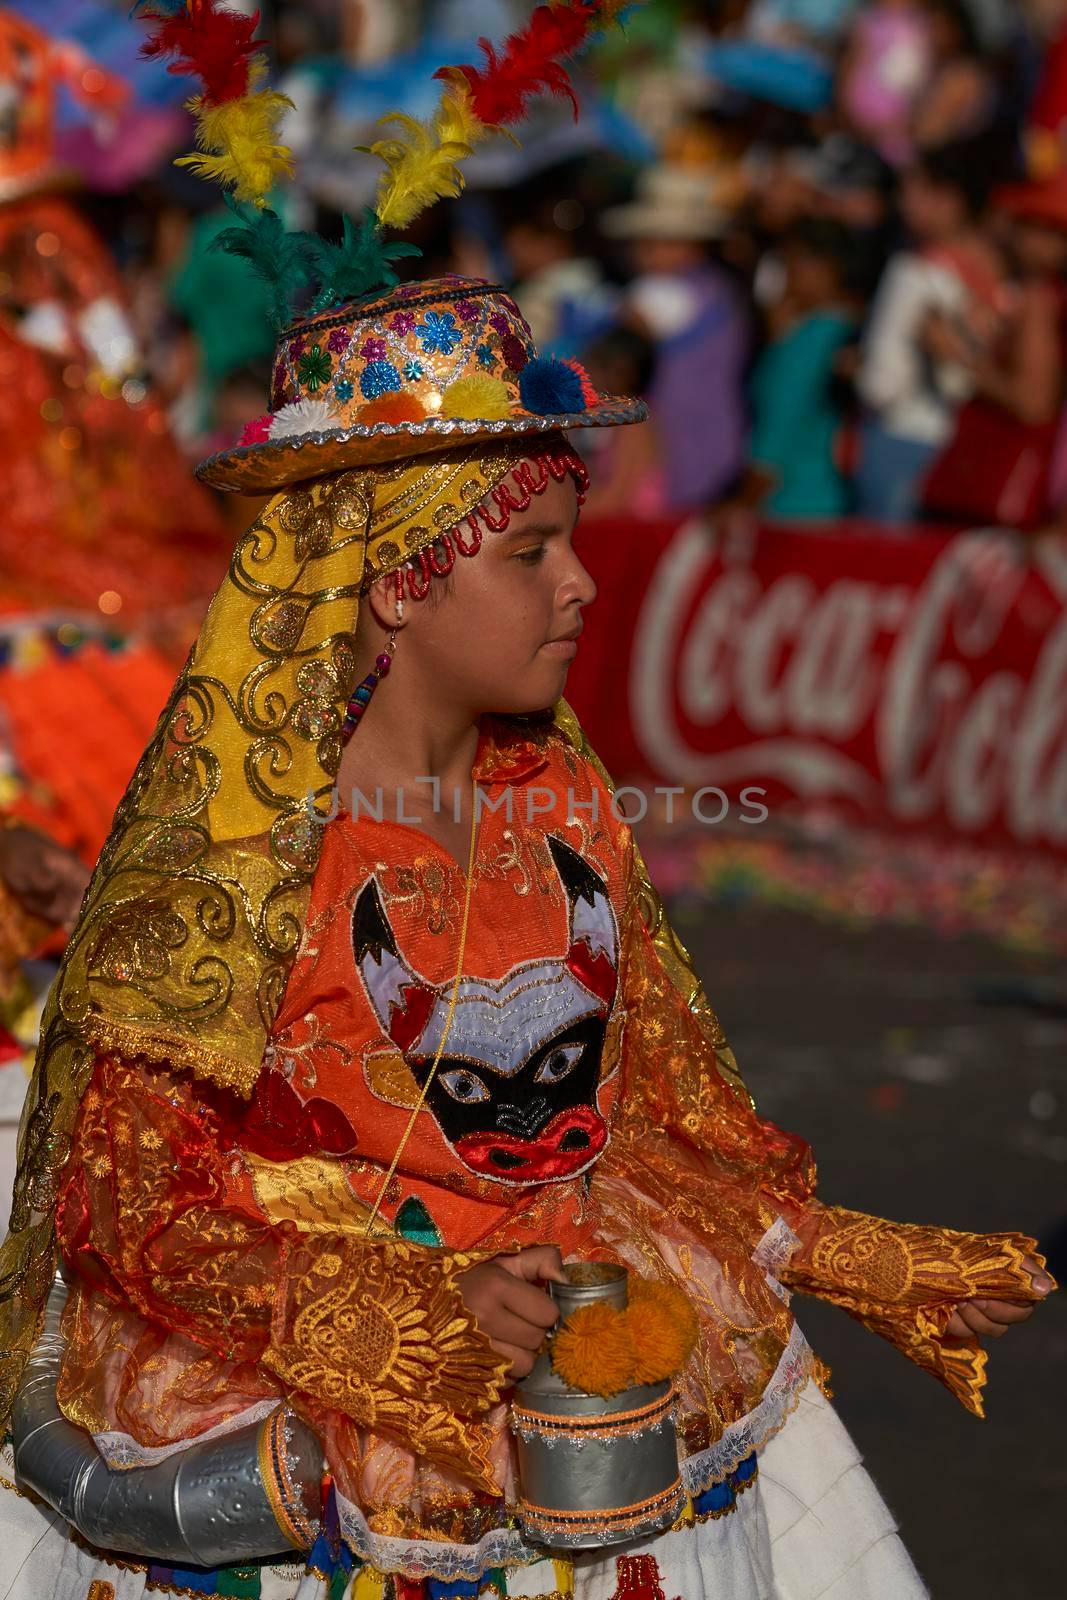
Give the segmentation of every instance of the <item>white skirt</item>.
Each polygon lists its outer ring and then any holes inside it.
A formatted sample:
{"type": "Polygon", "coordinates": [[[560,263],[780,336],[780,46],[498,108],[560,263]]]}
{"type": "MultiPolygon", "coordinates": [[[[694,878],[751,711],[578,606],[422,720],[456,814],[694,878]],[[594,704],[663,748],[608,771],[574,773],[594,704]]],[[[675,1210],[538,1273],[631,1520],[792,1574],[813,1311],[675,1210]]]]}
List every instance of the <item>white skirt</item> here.
{"type": "MultiPolygon", "coordinates": [[[[928,1594],[896,1531],[895,1524],[839,1418],[814,1384],[808,1384],[787,1424],[759,1453],[757,1475],[729,1511],[635,1545],[576,1555],[572,1588],[575,1600],[769,1600],[923,1600],[928,1594]]],[[[206,1595],[239,1592],[228,1584],[218,1588],[208,1575],[174,1573],[170,1582],[136,1565],[105,1561],[72,1539],[65,1522],[12,1490],[9,1465],[0,1497],[0,1549],[4,1553],[0,1600],[142,1600],[159,1593],[206,1595]]],[[[239,1591],[254,1596],[257,1576],[260,1600],[337,1600],[339,1588],[295,1563],[249,1569],[253,1586],[239,1591]]],[[[506,1574],[506,1596],[521,1600],[558,1600],[570,1590],[568,1563],[545,1560],[506,1574]]],[[[346,1600],[387,1600],[393,1585],[366,1566],[345,1587],[346,1600]]],[[[426,1600],[448,1600],[450,1585],[432,1583],[426,1600]]],[[[486,1598],[499,1594],[499,1573],[496,1584],[486,1598]]]]}

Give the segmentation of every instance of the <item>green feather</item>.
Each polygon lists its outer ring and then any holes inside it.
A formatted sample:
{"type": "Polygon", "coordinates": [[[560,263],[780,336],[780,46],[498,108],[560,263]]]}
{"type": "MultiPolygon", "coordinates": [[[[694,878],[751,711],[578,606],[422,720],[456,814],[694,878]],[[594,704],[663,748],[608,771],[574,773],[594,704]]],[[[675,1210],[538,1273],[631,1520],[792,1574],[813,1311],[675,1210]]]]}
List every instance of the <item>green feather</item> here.
{"type": "Polygon", "coordinates": [[[314,236],[308,243],[314,271],[320,286],[310,309],[317,313],[343,301],[358,300],[395,286],[400,280],[392,262],[404,258],[422,255],[418,247],[402,241],[385,242],[374,212],[367,208],[358,229],[347,215],[344,219],[342,240],[339,245],[314,236]]]}
{"type": "Polygon", "coordinates": [[[229,200],[230,208],[239,219],[239,225],[223,230],[213,241],[211,247],[246,260],[255,274],[266,282],[271,292],[271,320],[276,330],[284,327],[291,320],[294,298],[307,283],[314,254],[313,246],[321,242],[310,234],[287,231],[280,217],[270,209],[247,211],[229,200]]]}

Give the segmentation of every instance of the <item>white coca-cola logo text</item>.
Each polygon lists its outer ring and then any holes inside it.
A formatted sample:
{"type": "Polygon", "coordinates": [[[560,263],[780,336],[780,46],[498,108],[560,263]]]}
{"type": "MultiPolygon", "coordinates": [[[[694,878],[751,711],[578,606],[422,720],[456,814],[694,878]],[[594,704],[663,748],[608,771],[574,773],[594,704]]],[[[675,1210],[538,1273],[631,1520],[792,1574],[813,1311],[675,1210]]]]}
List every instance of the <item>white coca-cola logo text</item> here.
{"type": "Polygon", "coordinates": [[[1054,543],[1041,548],[1035,577],[1029,577],[1021,544],[1010,535],[982,532],[950,539],[917,588],[846,575],[822,589],[798,566],[765,585],[751,556],[733,561],[702,523],[694,522],[678,530],[653,574],[638,621],[631,662],[630,697],[637,741],[655,774],[688,785],[716,783],[730,789],[755,778],[780,781],[800,797],[847,798],[866,810],[914,821],[941,816],[962,833],[976,834],[998,822],[1021,842],[1055,844],[1067,842],[1067,551],[1054,543]],[[1040,640],[1032,671],[996,667],[995,659],[1012,627],[1040,640]],[[875,771],[844,747],[865,730],[873,730],[875,771]],[[719,725],[732,714],[744,728],[744,740],[724,749],[719,725]]]}

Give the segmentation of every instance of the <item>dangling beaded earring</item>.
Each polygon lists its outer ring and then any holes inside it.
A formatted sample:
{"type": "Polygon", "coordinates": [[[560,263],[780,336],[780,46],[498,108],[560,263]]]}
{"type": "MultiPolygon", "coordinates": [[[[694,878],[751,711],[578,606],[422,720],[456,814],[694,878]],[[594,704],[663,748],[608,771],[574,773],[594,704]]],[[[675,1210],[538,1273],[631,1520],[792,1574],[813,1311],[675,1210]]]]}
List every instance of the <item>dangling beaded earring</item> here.
{"type": "MultiPolygon", "coordinates": [[[[342,731],[342,741],[346,743],[358,725],[379,683],[389,673],[396,644],[397,628],[392,628],[385,650],[376,657],[373,669],[354,690],[347,705],[342,731]]],[[[402,603],[397,608],[398,621],[402,618],[402,603]]]]}

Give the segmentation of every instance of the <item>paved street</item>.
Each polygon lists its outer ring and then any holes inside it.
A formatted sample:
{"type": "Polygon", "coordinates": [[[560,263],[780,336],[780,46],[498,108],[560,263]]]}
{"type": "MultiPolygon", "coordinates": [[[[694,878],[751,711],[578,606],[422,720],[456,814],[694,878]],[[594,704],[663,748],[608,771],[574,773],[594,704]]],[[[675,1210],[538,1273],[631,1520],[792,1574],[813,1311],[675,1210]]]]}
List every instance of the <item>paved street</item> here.
{"type": "MultiPolygon", "coordinates": [[[[763,1112],[810,1138],[819,1158],[823,1197],[888,1216],[979,1229],[1016,1228],[1043,1236],[1067,1210],[1067,982],[1058,989],[1056,966],[1009,955],[975,939],[948,940],[889,927],[859,933],[752,902],[679,922],[763,1112]],[[1026,1003],[1026,987],[1043,983],[1041,1007],[1026,1003]]],[[[833,1368],[835,1399],[895,1513],[936,1600],[1053,1600],[1067,1592],[1067,1464],[1064,1453],[1067,1294],[993,1350],[986,1422],[971,1419],[939,1386],[838,1311],[810,1302],[798,1302],[807,1336],[833,1368]]]]}

